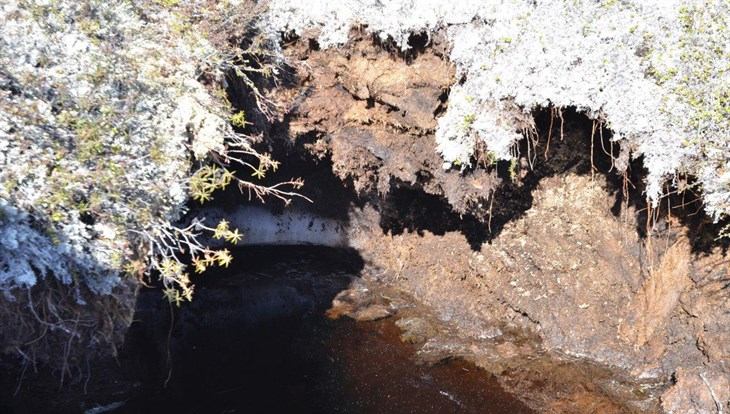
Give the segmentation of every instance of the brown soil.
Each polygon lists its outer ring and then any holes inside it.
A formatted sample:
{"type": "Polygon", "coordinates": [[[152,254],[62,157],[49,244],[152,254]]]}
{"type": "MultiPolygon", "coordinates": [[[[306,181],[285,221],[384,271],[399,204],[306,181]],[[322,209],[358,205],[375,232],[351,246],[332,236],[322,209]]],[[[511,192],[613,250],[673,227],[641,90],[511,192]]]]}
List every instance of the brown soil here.
{"type": "Polygon", "coordinates": [[[383,288],[409,297],[399,307],[419,306],[413,325],[422,328],[406,330],[405,339],[419,343],[423,357],[438,359],[454,355],[464,357],[493,372],[531,407],[544,412],[717,412],[722,405],[728,410],[730,299],[728,260],[719,248],[693,253],[692,241],[696,236],[672,217],[663,219],[646,232],[638,165],[629,177],[638,187],[626,201],[621,179],[612,171],[612,161],[597,148],[590,121],[576,114],[549,121],[556,126],[538,125],[538,156],[524,157],[511,175],[502,163],[463,172],[445,171],[435,150],[434,133],[437,118],[445,105],[444,96],[455,75],[446,60],[440,39],[404,58],[370,37],[354,32],[347,47],[323,51],[305,39],[294,40],[284,50],[299,75],[293,86],[275,96],[288,110],[277,132],[297,151],[331,160],[333,172],[360,197],[350,210],[351,243],[367,262],[361,293],[342,295],[334,311],[372,320],[388,313],[382,302],[383,288]],[[543,156],[547,134],[553,138],[549,151],[543,156]]]}
{"type": "Polygon", "coordinates": [[[295,143],[322,158],[331,158],[333,170],[342,181],[363,197],[387,194],[395,183],[417,187],[427,193],[445,197],[458,212],[481,211],[471,208],[488,197],[488,190],[500,181],[494,175],[480,170],[472,173],[466,181],[457,173],[444,171],[432,137],[436,127],[436,117],[444,108],[448,88],[453,82],[454,71],[445,60],[438,38],[434,39],[435,45],[408,59],[395,56],[369,36],[354,34],[351,46],[345,49],[322,51],[305,41],[294,42],[286,51],[289,61],[295,63],[299,82],[295,88],[278,92],[282,107],[289,108],[284,122],[288,129],[284,131],[295,143]]]}

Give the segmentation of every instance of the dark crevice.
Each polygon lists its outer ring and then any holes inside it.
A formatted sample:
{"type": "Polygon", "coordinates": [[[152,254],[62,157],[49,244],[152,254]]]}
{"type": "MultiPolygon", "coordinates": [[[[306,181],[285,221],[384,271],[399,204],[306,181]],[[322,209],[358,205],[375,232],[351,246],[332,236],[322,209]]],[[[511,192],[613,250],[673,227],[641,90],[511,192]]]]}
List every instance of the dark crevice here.
{"type": "Polygon", "coordinates": [[[423,32],[419,33],[415,33],[410,35],[408,39],[408,44],[409,48],[417,52],[422,53],[425,51],[430,41],[428,34],[429,33],[423,32]]]}
{"type": "MultiPolygon", "coordinates": [[[[399,234],[406,230],[418,233],[426,231],[439,235],[451,231],[459,231],[465,236],[474,250],[479,250],[482,244],[498,236],[506,224],[521,217],[533,206],[533,192],[544,178],[571,172],[583,175],[591,173],[591,141],[592,121],[574,111],[564,111],[564,135],[560,137],[560,125],[553,120],[553,131],[550,135],[550,147],[545,161],[545,151],[550,123],[549,112],[536,113],[539,134],[537,152],[531,143],[528,151],[528,141],[524,138],[520,143],[521,160],[516,165],[505,160],[486,167],[490,169],[495,168],[503,182],[494,192],[494,199],[491,203],[491,216],[480,219],[470,214],[460,214],[454,211],[445,197],[428,194],[419,189],[398,181],[391,183],[391,191],[384,201],[383,216],[380,223],[383,230],[399,234]],[[526,156],[529,152],[532,159],[532,169],[526,156]]],[[[594,153],[593,162],[594,174],[607,174],[611,167],[611,158],[596,147],[600,134],[596,133],[594,137],[594,153]]],[[[606,141],[611,137],[605,131],[602,138],[606,141]]]]}
{"type": "Polygon", "coordinates": [[[431,38],[427,32],[422,32],[418,33],[412,33],[409,37],[407,43],[408,47],[404,50],[394,42],[396,41],[390,37],[383,39],[378,35],[372,35],[372,44],[388,52],[392,55],[405,61],[407,65],[411,65],[417,57],[425,53],[429,48],[431,44],[431,38]]]}
{"type": "Polygon", "coordinates": [[[438,105],[434,111],[434,117],[437,117],[444,113],[447,107],[447,102],[450,91],[450,89],[445,89],[441,94],[438,99],[439,100],[439,104],[438,105]]]}
{"type": "MultiPolygon", "coordinates": [[[[666,234],[678,230],[678,226],[669,220],[669,214],[681,224],[686,231],[694,254],[708,254],[719,248],[725,255],[730,247],[730,239],[721,236],[722,231],[730,224],[730,219],[726,218],[715,222],[706,214],[700,189],[695,177],[689,176],[679,178],[681,185],[687,189],[677,194],[677,189],[665,185],[665,192],[670,195],[663,197],[655,211],[656,220],[653,224],[654,231],[658,234],[666,234]]],[[[640,219],[644,220],[640,223],[646,223],[647,212],[642,212],[640,219]]],[[[645,224],[642,229],[642,234],[646,235],[645,224]]],[[[643,205],[648,205],[645,201],[643,205]]]]}
{"type": "MultiPolygon", "coordinates": [[[[580,174],[591,174],[591,133],[593,137],[593,173],[604,174],[607,180],[607,190],[615,197],[611,212],[617,217],[623,213],[626,207],[632,208],[635,215],[637,235],[645,239],[651,234],[652,237],[667,237],[672,240],[680,236],[680,226],[670,224],[676,219],[686,228],[693,253],[708,253],[716,247],[720,247],[726,252],[729,243],[727,239],[717,239],[720,230],[727,224],[727,220],[715,224],[707,217],[702,206],[701,193],[697,190],[698,186],[695,178],[691,176],[679,177],[680,186],[684,191],[679,191],[667,183],[663,192],[668,196],[663,196],[656,208],[650,206],[646,196],[646,186],[645,179],[649,173],[644,166],[643,156],[631,159],[625,173],[619,173],[613,165],[613,158],[618,156],[621,146],[617,143],[611,143],[612,132],[597,124],[593,133],[593,121],[575,111],[564,111],[565,124],[563,126],[566,138],[582,130],[583,140],[568,142],[572,147],[581,149],[585,155],[581,158],[571,157],[574,165],[570,167],[580,174]],[[575,124],[577,118],[584,120],[579,124],[575,124]]],[[[553,116],[553,126],[549,158],[557,157],[561,159],[566,152],[559,147],[565,144],[560,138],[560,120],[553,116]],[[551,148],[557,142],[558,147],[551,148]]],[[[540,133],[540,143],[543,148],[550,125],[550,111],[544,110],[535,115],[540,133]]],[[[559,160],[559,164],[566,166],[565,161],[559,160]]],[[[542,152],[538,146],[538,152],[542,152]]]]}
{"type": "Polygon", "coordinates": [[[390,189],[383,203],[380,219],[380,225],[384,232],[391,232],[396,235],[402,234],[406,231],[423,235],[425,230],[437,235],[443,235],[448,232],[458,231],[465,235],[471,247],[478,251],[487,238],[486,224],[469,215],[462,216],[453,211],[445,197],[426,193],[420,189],[392,178],[390,189]]]}
{"type": "Polygon", "coordinates": [[[730,243],[727,239],[718,239],[718,235],[730,220],[713,223],[702,210],[701,194],[690,189],[697,187],[693,177],[686,177],[683,186],[689,190],[679,193],[667,187],[664,192],[673,194],[663,198],[658,208],[649,210],[645,192],[645,178],[647,174],[641,157],[631,160],[625,174],[619,173],[614,164],[620,150],[619,144],[611,142],[612,133],[573,108],[564,110],[561,118],[549,110],[536,111],[535,116],[538,134],[535,142],[524,139],[519,142],[521,157],[517,163],[502,161],[486,166],[490,170],[495,169],[503,183],[494,190],[494,199],[490,201],[492,215],[480,220],[470,214],[462,215],[455,212],[444,197],[427,194],[419,188],[430,178],[421,176],[416,186],[400,182],[391,182],[391,193],[385,199],[381,224],[382,230],[400,234],[407,230],[421,234],[426,230],[437,235],[456,230],[464,234],[473,248],[478,251],[484,241],[489,242],[499,235],[506,224],[523,216],[533,205],[533,192],[544,178],[570,173],[582,175],[603,175],[606,179],[606,189],[615,199],[611,212],[618,218],[627,206],[633,209],[637,223],[636,230],[640,237],[647,238],[650,230],[653,237],[659,236],[677,239],[679,226],[671,226],[669,214],[687,228],[693,252],[709,253],[716,246],[726,251],[730,243]],[[653,217],[647,226],[650,213],[653,217]]]}

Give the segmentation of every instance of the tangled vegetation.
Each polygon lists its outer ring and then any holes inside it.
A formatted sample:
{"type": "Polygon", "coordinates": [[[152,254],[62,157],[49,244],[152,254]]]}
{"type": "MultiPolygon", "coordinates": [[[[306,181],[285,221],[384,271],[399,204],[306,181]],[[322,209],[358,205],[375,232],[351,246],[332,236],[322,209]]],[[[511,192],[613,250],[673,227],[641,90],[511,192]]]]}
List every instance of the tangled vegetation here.
{"type": "Polygon", "coordinates": [[[116,332],[131,320],[135,285],[158,274],[169,300],[178,304],[193,297],[193,287],[186,269],[189,263],[199,272],[211,266],[226,266],[233,260],[229,250],[206,247],[211,236],[236,243],[243,235],[225,222],[208,224],[202,219],[188,219],[189,225],[174,225],[184,217],[189,197],[202,203],[211,199],[213,192],[233,182],[246,194],[260,199],[270,194],[289,203],[303,183],[294,179],[271,187],[259,184],[257,180],[278,167],[276,160],[251,148],[252,137],[239,132],[248,126],[245,110],[233,108],[225,94],[232,77],[252,95],[257,107],[247,108],[272,119],[277,109],[256,86],[255,79],[276,76],[279,43],[260,31],[255,20],[262,7],[251,1],[192,1],[130,0],[121,2],[49,0],[0,2],[0,134],[0,294],[4,337],[0,344],[30,361],[61,342],[65,348],[92,343],[114,345],[116,332]],[[110,299],[101,310],[97,295],[107,295],[110,299]]]}

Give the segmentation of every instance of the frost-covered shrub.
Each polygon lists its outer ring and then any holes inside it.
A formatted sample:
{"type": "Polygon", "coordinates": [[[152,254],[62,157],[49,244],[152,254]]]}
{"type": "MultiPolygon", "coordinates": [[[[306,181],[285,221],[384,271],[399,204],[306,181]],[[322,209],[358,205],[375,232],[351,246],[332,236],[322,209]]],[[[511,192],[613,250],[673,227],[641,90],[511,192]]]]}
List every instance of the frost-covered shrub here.
{"type": "MultiPolygon", "coordinates": [[[[204,145],[222,145],[227,120],[210,114],[211,101],[200,84],[182,81],[195,78],[195,66],[167,68],[173,66],[173,59],[195,56],[199,52],[187,46],[170,44],[169,52],[150,42],[135,41],[139,36],[151,35],[155,25],[143,23],[131,3],[40,1],[3,3],[0,9],[0,24],[3,28],[0,50],[0,178],[4,186],[0,198],[27,217],[6,224],[3,234],[25,234],[17,249],[9,249],[4,257],[13,259],[4,280],[12,285],[21,281],[16,269],[35,268],[42,277],[50,272],[59,280],[69,283],[72,278],[80,279],[97,293],[108,293],[118,281],[123,259],[131,254],[130,230],[177,218],[186,195],[182,188],[190,167],[188,142],[192,137],[194,145],[207,137],[196,132],[218,133],[214,141],[204,145]],[[186,128],[192,117],[197,123],[186,128]]],[[[22,283],[32,284],[30,273],[23,272],[22,283]]]]}
{"type": "Polygon", "coordinates": [[[409,34],[445,28],[453,47],[450,56],[463,83],[452,87],[447,112],[440,118],[436,139],[447,168],[456,163],[464,168],[472,163],[477,142],[482,142],[497,159],[510,159],[515,156],[514,145],[523,135],[519,132],[532,122],[531,112],[538,107],[574,107],[608,126],[614,133],[613,140],[620,143],[624,154],[618,158],[618,166],[626,169],[629,153],[634,157],[643,156],[648,171],[646,195],[657,204],[665,181],[677,174],[696,175],[703,188],[706,211],[716,219],[730,212],[730,173],[726,169],[729,153],[730,114],[730,3],[724,0],[670,1],[597,0],[496,0],[453,2],[445,0],[352,0],[311,2],[272,0],[270,24],[280,31],[318,31],[319,43],[324,47],[346,43],[349,29],[357,23],[383,38],[389,37],[406,50],[409,34]]]}
{"type": "Polygon", "coordinates": [[[84,241],[89,237],[87,229],[81,227],[75,228],[63,227],[64,232],[57,235],[45,234],[32,225],[29,215],[8,204],[5,200],[0,199],[0,289],[7,294],[15,287],[31,287],[36,284],[38,276],[44,277],[54,274],[62,283],[71,284],[73,275],[85,272],[85,280],[88,287],[95,293],[108,294],[119,281],[118,275],[110,266],[106,266],[97,259],[114,252],[102,250],[94,254],[90,254],[79,248],[79,243],[74,238],[84,241]]]}
{"type": "Polygon", "coordinates": [[[235,243],[242,235],[225,222],[211,223],[192,217],[187,226],[178,226],[189,197],[204,201],[226,184],[238,185],[248,195],[262,197],[270,194],[287,202],[301,184],[298,179],[268,187],[238,177],[229,166],[235,163],[259,177],[278,166],[275,160],[250,148],[250,137],[233,131],[231,121],[239,128],[247,128],[247,114],[271,119],[275,109],[253,83],[275,73],[279,57],[278,42],[255,27],[260,6],[249,0],[142,1],[66,0],[0,1],[0,278],[0,352],[13,351],[27,362],[51,357],[63,376],[71,373],[67,364],[72,354],[79,358],[114,352],[131,320],[137,280],[156,272],[166,287],[165,294],[173,303],[190,299],[193,291],[184,262],[190,260],[197,272],[213,265],[227,265],[233,259],[227,250],[209,248],[201,232],[235,243]],[[229,80],[243,93],[251,94],[258,108],[237,108],[235,116],[226,95],[229,80]]]}
{"type": "MultiPolygon", "coordinates": [[[[259,176],[277,165],[272,159],[251,149],[247,137],[234,133],[231,126],[231,107],[225,96],[225,72],[235,69],[241,83],[256,94],[260,109],[270,116],[272,109],[255,87],[248,71],[270,72],[273,65],[258,61],[255,67],[246,63],[265,52],[277,57],[276,43],[266,37],[240,46],[255,24],[255,3],[245,1],[200,1],[188,2],[25,0],[0,3],[0,152],[0,206],[7,211],[0,222],[0,289],[10,296],[14,287],[32,286],[38,278],[51,275],[66,284],[82,283],[96,293],[110,293],[124,273],[139,276],[168,269],[171,260],[179,265],[192,246],[209,255],[215,252],[187,240],[197,232],[216,229],[199,222],[187,231],[171,225],[184,214],[184,204],[195,189],[189,185],[209,163],[246,162],[259,176]],[[235,21],[237,27],[222,26],[235,21]]],[[[183,272],[163,280],[170,289],[180,288],[190,296],[189,280],[183,272]]],[[[255,193],[283,195],[283,190],[270,190],[231,176],[236,184],[255,193]]]]}

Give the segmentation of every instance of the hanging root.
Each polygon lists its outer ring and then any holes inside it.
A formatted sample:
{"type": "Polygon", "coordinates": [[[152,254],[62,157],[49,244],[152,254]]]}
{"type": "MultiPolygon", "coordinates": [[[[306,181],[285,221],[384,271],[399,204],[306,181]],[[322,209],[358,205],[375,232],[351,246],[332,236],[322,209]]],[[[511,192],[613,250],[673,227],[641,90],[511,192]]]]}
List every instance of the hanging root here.
{"type": "Polygon", "coordinates": [[[591,137],[590,156],[591,172],[591,176],[592,180],[594,178],[594,174],[596,169],[594,163],[594,139],[596,127],[596,123],[595,119],[592,123],[591,137]]]}
{"type": "Polygon", "coordinates": [[[613,146],[613,141],[609,141],[610,143],[610,154],[606,149],[604,141],[603,131],[605,123],[605,121],[601,120],[599,122],[599,134],[601,145],[603,151],[609,158],[611,162],[611,166],[608,172],[614,171],[615,165],[615,160],[613,146]]]}
{"type": "Polygon", "coordinates": [[[537,130],[534,124],[522,129],[523,134],[526,138],[527,142],[527,160],[531,170],[533,170],[537,156],[538,135],[537,130]],[[530,151],[532,147],[535,151],[530,151]]]}
{"type": "Polygon", "coordinates": [[[488,230],[491,235],[492,233],[492,229],[491,225],[493,212],[493,208],[494,200],[496,197],[496,189],[492,189],[490,196],[490,205],[488,213],[488,230]]]}
{"type": "Polygon", "coordinates": [[[84,375],[81,365],[87,360],[116,355],[118,345],[122,343],[124,330],[131,322],[134,309],[134,293],[130,282],[118,285],[110,295],[99,295],[90,291],[83,285],[66,285],[54,278],[41,278],[33,288],[18,288],[10,292],[14,298],[8,301],[7,295],[0,295],[0,349],[13,353],[21,363],[17,378],[18,386],[16,392],[20,392],[22,382],[27,377],[28,371],[37,372],[36,363],[40,361],[46,363],[58,372],[59,387],[82,380],[84,375]]]}
{"type": "Polygon", "coordinates": [[[723,414],[723,406],[716,394],[714,390],[711,386],[704,373],[700,373],[699,375],[709,390],[712,397],[716,405],[717,410],[719,414],[723,414]]]}
{"type": "Polygon", "coordinates": [[[554,116],[555,111],[554,107],[551,107],[550,112],[550,123],[547,141],[546,148],[544,154],[544,158],[546,162],[548,160],[548,156],[553,128],[554,116]]]}
{"type": "Polygon", "coordinates": [[[561,121],[560,128],[560,133],[561,141],[563,141],[564,137],[564,119],[562,109],[558,108],[557,113],[558,111],[558,115],[561,121]]]}

